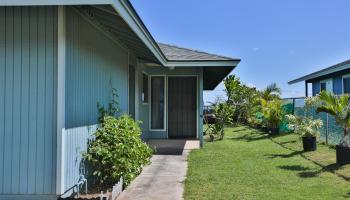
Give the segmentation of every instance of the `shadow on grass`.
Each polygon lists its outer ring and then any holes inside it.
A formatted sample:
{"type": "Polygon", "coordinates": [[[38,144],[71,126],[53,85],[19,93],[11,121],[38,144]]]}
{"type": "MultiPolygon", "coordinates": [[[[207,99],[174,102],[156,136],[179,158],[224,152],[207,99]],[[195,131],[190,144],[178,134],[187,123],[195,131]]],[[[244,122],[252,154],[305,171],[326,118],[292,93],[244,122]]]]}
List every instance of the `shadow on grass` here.
{"type": "Polygon", "coordinates": [[[304,152],[300,151],[294,151],[288,154],[268,154],[264,156],[267,156],[268,158],[272,158],[271,159],[280,157],[281,158],[290,158],[297,155],[300,155],[304,152]]]}
{"type": "Polygon", "coordinates": [[[306,171],[311,169],[309,167],[305,167],[300,165],[284,165],[282,166],[278,166],[278,168],[286,170],[295,171],[306,171]]]}
{"type": "Polygon", "coordinates": [[[246,134],[239,137],[235,137],[231,138],[228,139],[235,140],[243,140],[249,142],[261,140],[270,138],[269,137],[269,136],[265,134],[265,135],[253,133],[249,133],[251,134],[246,134]]]}
{"type": "Polygon", "coordinates": [[[305,156],[303,151],[296,151],[296,150],[286,146],[285,143],[281,143],[277,141],[272,138],[270,138],[271,141],[280,146],[292,152],[293,153],[288,154],[284,154],[287,159],[289,155],[299,155],[303,158],[307,160],[320,167],[321,169],[313,171],[310,171],[300,172],[298,175],[303,178],[310,178],[318,176],[320,173],[327,172],[332,173],[340,178],[344,179],[346,181],[350,181],[350,177],[348,176],[346,176],[337,172],[337,170],[341,168],[342,166],[335,163],[327,165],[320,163],[311,159],[306,156],[305,156]]]}

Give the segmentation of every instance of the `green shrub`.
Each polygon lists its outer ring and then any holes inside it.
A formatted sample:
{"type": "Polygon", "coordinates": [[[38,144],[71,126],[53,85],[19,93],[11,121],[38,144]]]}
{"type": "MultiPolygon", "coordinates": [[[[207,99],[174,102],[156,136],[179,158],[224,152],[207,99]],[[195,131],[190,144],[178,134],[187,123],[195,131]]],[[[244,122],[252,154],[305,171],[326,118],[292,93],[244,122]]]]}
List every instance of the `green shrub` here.
{"type": "Polygon", "coordinates": [[[110,116],[103,117],[103,125],[101,125],[95,133],[95,139],[91,142],[87,151],[84,156],[93,169],[93,175],[96,179],[97,183],[102,185],[109,186],[118,182],[118,181],[121,176],[124,180],[124,184],[127,185],[141,172],[142,167],[150,162],[150,158],[152,154],[152,150],[140,139],[141,131],[138,122],[135,122],[132,118],[127,115],[123,115],[117,118],[110,116]]]}
{"type": "Polygon", "coordinates": [[[232,116],[234,112],[234,107],[226,103],[217,103],[214,108],[214,112],[217,119],[218,120],[211,129],[211,138],[213,141],[213,135],[217,135],[221,141],[224,137],[224,129],[225,125],[229,125],[232,124],[232,116]]]}
{"type": "Polygon", "coordinates": [[[277,99],[274,99],[270,101],[267,101],[263,99],[261,99],[261,102],[264,118],[266,120],[265,122],[268,128],[278,128],[282,119],[283,115],[282,104],[281,100],[277,99]]]}

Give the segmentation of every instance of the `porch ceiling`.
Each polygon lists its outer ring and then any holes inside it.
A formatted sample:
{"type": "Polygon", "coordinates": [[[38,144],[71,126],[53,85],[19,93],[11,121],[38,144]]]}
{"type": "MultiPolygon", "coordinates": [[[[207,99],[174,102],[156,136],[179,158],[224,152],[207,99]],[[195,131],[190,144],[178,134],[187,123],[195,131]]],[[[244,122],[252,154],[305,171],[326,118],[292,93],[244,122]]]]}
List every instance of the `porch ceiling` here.
{"type": "Polygon", "coordinates": [[[103,27],[104,30],[109,32],[112,35],[124,46],[132,51],[138,58],[152,62],[159,63],[157,59],[154,55],[139,37],[135,33],[119,14],[115,10],[112,6],[108,5],[99,5],[95,6],[74,6],[75,9],[94,23],[98,25],[103,27]]]}
{"type": "Polygon", "coordinates": [[[219,84],[235,67],[204,67],[203,70],[203,89],[206,90],[214,90],[219,84]]]}

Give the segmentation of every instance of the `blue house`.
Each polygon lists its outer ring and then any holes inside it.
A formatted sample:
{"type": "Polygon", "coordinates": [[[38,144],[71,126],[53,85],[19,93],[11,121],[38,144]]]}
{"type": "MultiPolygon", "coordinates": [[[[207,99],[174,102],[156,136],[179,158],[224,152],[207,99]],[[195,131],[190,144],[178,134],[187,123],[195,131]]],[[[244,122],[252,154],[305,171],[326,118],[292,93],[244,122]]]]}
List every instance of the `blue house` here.
{"type": "Polygon", "coordinates": [[[143,140],[154,139],[193,138],[203,142],[203,121],[202,117],[203,97],[203,90],[213,90],[236,66],[241,60],[170,45],[157,43],[144,25],[128,0],[1,0],[0,5],[0,199],[55,199],[59,196],[69,194],[84,173],[84,166],[81,162],[81,153],[87,149],[87,143],[98,124],[97,102],[107,105],[111,96],[111,88],[117,89],[119,97],[119,106],[122,113],[128,113],[136,119],[142,121],[142,136],[143,140]]]}
{"type": "Polygon", "coordinates": [[[290,84],[299,83],[297,82],[305,81],[305,96],[308,96],[308,84],[311,83],[312,85],[312,94],[313,96],[317,95],[320,91],[324,90],[332,92],[337,95],[346,93],[350,94],[350,60],[348,60],[331,66],[313,73],[304,76],[288,82],[290,84]]]}

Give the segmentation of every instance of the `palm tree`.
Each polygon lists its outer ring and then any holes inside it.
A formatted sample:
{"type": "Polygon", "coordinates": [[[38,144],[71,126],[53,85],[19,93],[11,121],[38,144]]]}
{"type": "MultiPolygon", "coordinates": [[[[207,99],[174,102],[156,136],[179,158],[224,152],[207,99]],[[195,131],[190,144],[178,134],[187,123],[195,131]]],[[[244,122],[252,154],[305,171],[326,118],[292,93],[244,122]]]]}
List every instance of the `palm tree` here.
{"type": "Polygon", "coordinates": [[[317,113],[322,112],[328,113],[329,114],[335,117],[335,119],[336,123],[343,127],[343,137],[340,142],[340,145],[345,146],[350,146],[349,141],[350,140],[346,140],[347,137],[349,133],[350,123],[350,103],[349,105],[350,96],[346,94],[338,97],[331,93],[326,91],[322,91],[318,96],[319,99],[321,104],[317,107],[317,113]]]}
{"type": "Polygon", "coordinates": [[[279,98],[279,97],[281,94],[281,90],[277,85],[276,83],[271,83],[273,84],[268,85],[265,89],[261,91],[261,98],[267,101],[273,100],[274,99],[279,98]]]}

